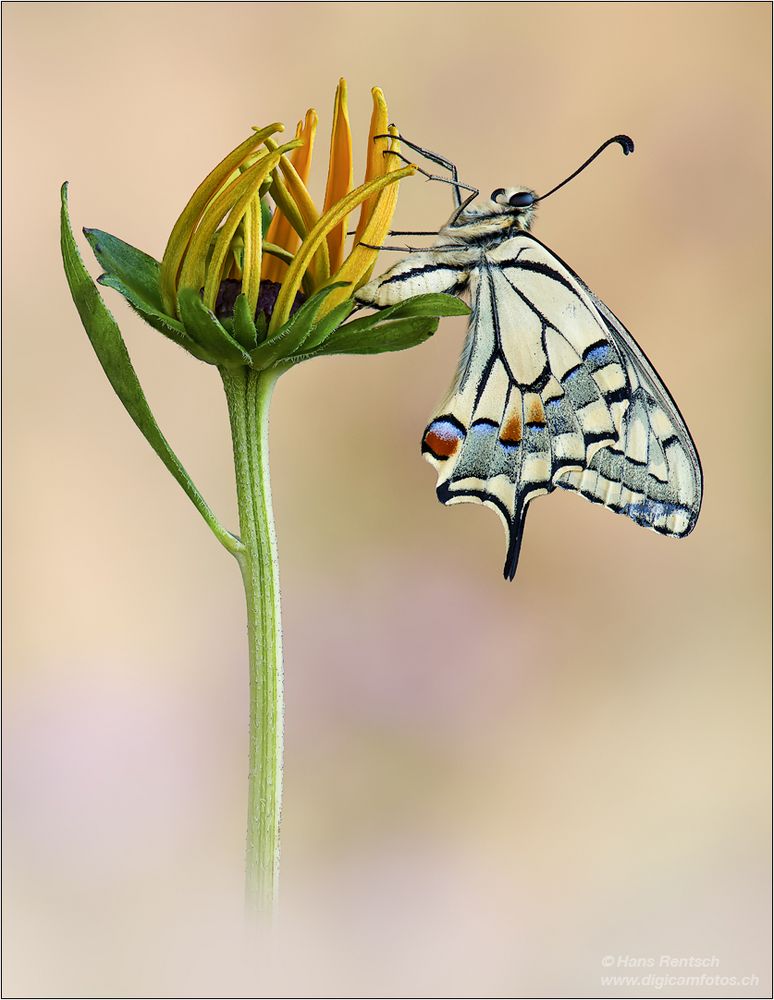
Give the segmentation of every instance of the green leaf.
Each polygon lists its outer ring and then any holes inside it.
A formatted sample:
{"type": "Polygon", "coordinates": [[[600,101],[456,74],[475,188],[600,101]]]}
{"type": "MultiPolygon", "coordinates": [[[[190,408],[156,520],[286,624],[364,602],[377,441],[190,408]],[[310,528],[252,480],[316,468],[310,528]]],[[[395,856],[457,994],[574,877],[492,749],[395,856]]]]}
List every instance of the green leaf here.
{"type": "Polygon", "coordinates": [[[127,301],[130,305],[148,324],[198,359],[211,364],[217,364],[216,359],[208,353],[189,337],[181,323],[154,308],[132,290],[126,287],[120,279],[111,274],[104,274],[98,277],[97,282],[102,285],[118,291],[127,301]]]}
{"type": "Polygon", "coordinates": [[[84,228],[83,232],[89,242],[98,261],[106,274],[117,277],[123,285],[159,312],[163,312],[159,280],[160,263],[153,258],[116,237],[97,229],[84,228]]]}
{"type": "Polygon", "coordinates": [[[375,354],[409,349],[424,342],[436,331],[439,320],[431,316],[419,316],[402,319],[391,320],[375,325],[369,332],[368,336],[364,337],[361,330],[350,331],[354,323],[341,326],[315,351],[305,357],[315,357],[333,354],[375,354]]]}
{"type": "Polygon", "coordinates": [[[248,351],[256,349],[257,344],[257,333],[255,323],[251,311],[249,301],[244,293],[240,293],[236,298],[233,316],[233,336],[243,348],[248,351]]]}
{"type": "Polygon", "coordinates": [[[147,402],[132,364],[119,328],[84,265],[71,229],[67,200],[67,183],[61,188],[61,248],[65,272],[72,296],[82,321],[99,361],[113,388],[132,419],[151,446],[180,485],[221,543],[235,555],[242,550],[241,542],[222,527],[215,515],[198,490],[161,432],[147,402]]]}
{"type": "Polygon", "coordinates": [[[184,288],[177,294],[181,317],[187,333],[206,351],[221,363],[228,364],[250,365],[250,355],[233,339],[219,322],[212,311],[205,306],[198,291],[192,288],[184,288]]]}

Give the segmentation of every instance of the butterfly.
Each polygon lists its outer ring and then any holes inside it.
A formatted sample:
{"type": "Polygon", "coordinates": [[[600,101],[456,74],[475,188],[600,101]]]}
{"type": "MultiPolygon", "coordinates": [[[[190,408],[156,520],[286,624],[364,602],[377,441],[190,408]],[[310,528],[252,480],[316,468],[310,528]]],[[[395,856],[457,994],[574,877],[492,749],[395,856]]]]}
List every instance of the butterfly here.
{"type": "Polygon", "coordinates": [[[404,139],[404,144],[450,170],[451,178],[423,174],[454,185],[455,211],[430,248],[413,252],[357,292],[358,303],[384,309],[415,295],[432,292],[469,296],[471,307],[467,335],[451,390],[423,433],[422,454],[438,470],[437,495],[442,504],[477,502],[495,509],[504,523],[508,545],[503,576],[514,579],[529,502],[558,488],[575,491],[641,525],[673,538],[687,536],[696,524],[702,500],[702,471],[696,448],[674,400],[646,356],[623,324],[558,255],[530,233],[536,206],[587,167],[609,144],[618,143],[627,155],[635,146],[628,136],[616,136],[606,142],[572,174],[542,197],[526,187],[496,189],[488,199],[473,202],[479,191],[459,182],[453,164],[404,139]],[[460,189],[474,192],[462,202],[460,189]]]}

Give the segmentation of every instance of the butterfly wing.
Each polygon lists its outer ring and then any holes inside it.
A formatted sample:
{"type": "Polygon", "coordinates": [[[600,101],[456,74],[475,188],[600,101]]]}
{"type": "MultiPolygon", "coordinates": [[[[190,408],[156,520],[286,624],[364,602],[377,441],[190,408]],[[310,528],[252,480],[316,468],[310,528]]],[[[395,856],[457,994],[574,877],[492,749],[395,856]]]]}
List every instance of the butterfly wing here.
{"type": "Polygon", "coordinates": [[[593,454],[585,471],[568,471],[558,477],[556,486],[576,490],[591,500],[629,517],[636,523],[666,535],[682,538],[695,528],[701,506],[703,486],[700,460],[691,436],[673,399],[639,346],[619,320],[590,290],[586,289],[607,326],[611,342],[624,360],[630,389],[629,403],[623,415],[619,441],[593,454]]]}
{"type": "Polygon", "coordinates": [[[701,502],[701,469],[694,445],[674,402],[644,355],[623,326],[564,263],[530,234],[522,233],[489,250],[433,251],[415,254],[360,291],[368,304],[387,305],[423,291],[458,291],[467,285],[473,302],[468,333],[451,391],[423,434],[422,452],[438,471],[437,494],[443,503],[479,502],[493,508],[503,520],[508,542],[504,576],[514,578],[529,501],[558,487],[575,490],[646,527],[672,536],[684,536],[694,527],[701,502]]]}
{"type": "MultiPolygon", "coordinates": [[[[638,344],[609,308],[599,300],[567,265],[531,236],[534,249],[522,255],[522,285],[525,271],[530,275],[543,274],[574,293],[597,318],[607,339],[585,346],[585,361],[597,383],[607,390],[604,394],[619,432],[617,440],[590,449],[583,469],[558,469],[554,476],[555,486],[576,490],[591,500],[629,517],[637,524],[674,537],[686,536],[695,527],[702,500],[702,470],[696,448],[676,404],[638,344]],[[613,354],[618,368],[608,368],[613,354]],[[626,380],[619,390],[622,370],[626,380]]],[[[563,329],[568,333],[572,324],[564,324],[563,329]]]]}
{"type": "MultiPolygon", "coordinates": [[[[514,575],[526,503],[551,489],[551,454],[541,392],[521,389],[536,380],[545,388],[549,372],[540,341],[540,328],[512,291],[495,261],[488,265],[481,248],[461,245],[415,252],[356,292],[356,300],[379,309],[424,292],[469,293],[472,304],[468,332],[455,379],[448,396],[424,434],[422,451],[439,472],[437,495],[445,505],[473,500],[490,506],[502,517],[510,541],[506,575],[514,575]],[[531,337],[520,336],[528,327],[531,337]]],[[[577,454],[576,466],[584,454],[582,438],[567,454],[577,454]]]]}
{"type": "Polygon", "coordinates": [[[471,279],[474,308],[461,365],[451,393],[426,430],[422,450],[439,472],[438,494],[443,503],[474,501],[493,507],[502,517],[509,541],[504,575],[512,579],[516,569],[527,506],[531,500],[558,487],[576,490],[584,496],[661,533],[680,537],[692,531],[701,505],[701,470],[695,447],[673,400],[646,358],[624,327],[563,262],[534,238],[524,233],[487,252],[482,266],[471,279]]]}
{"type": "Polygon", "coordinates": [[[453,249],[418,251],[409,254],[390,269],[360,288],[355,294],[356,300],[363,305],[379,309],[394,305],[416,295],[431,293],[443,293],[459,295],[466,291],[471,267],[479,257],[478,251],[461,246],[453,249]]]}

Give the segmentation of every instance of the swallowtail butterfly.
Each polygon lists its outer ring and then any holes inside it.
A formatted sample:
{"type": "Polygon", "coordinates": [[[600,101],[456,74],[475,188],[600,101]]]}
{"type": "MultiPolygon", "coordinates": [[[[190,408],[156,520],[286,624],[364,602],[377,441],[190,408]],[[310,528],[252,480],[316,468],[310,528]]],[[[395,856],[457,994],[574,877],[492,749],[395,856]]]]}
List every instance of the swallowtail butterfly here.
{"type": "MultiPolygon", "coordinates": [[[[454,184],[455,212],[429,249],[415,251],[357,292],[358,302],[380,309],[421,293],[436,292],[469,296],[472,308],[467,336],[451,390],[424,432],[421,451],[438,472],[437,495],[444,504],[475,501],[495,509],[504,523],[508,542],[504,576],[512,580],[516,571],[527,508],[530,501],[557,488],[571,490],[666,536],[683,537],[694,528],[702,500],[702,472],[696,449],[674,401],[648,359],[621,322],[567,264],[530,232],[536,205],[578,174],[607,146],[616,141],[627,154],[635,147],[626,135],[610,139],[572,175],[541,198],[529,188],[500,188],[484,201],[473,201],[479,192],[459,182],[453,164],[403,139],[404,144],[450,170],[451,178],[433,177],[454,184]],[[459,189],[473,192],[463,203],[459,189]]],[[[404,232],[393,235],[430,235],[404,232]]]]}

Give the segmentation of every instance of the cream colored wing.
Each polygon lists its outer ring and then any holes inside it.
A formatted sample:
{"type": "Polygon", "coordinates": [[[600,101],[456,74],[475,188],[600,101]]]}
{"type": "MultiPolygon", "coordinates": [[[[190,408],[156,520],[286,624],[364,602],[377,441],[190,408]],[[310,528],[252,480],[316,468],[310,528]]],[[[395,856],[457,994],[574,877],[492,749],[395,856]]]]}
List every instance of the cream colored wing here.
{"type": "Polygon", "coordinates": [[[695,525],[701,501],[701,473],[698,457],[682,418],[664,386],[624,328],[566,265],[533,237],[522,233],[484,254],[469,280],[473,308],[467,340],[452,391],[425,431],[422,451],[439,472],[437,494],[443,503],[479,502],[494,508],[503,520],[508,541],[505,577],[515,575],[528,502],[558,486],[575,490],[646,527],[674,536],[686,535],[695,525]]]}
{"type": "Polygon", "coordinates": [[[471,268],[480,257],[480,251],[461,247],[459,248],[416,251],[401,259],[397,264],[362,287],[355,294],[355,299],[361,304],[379,309],[396,304],[416,295],[431,293],[445,293],[458,296],[466,290],[471,268]]]}

